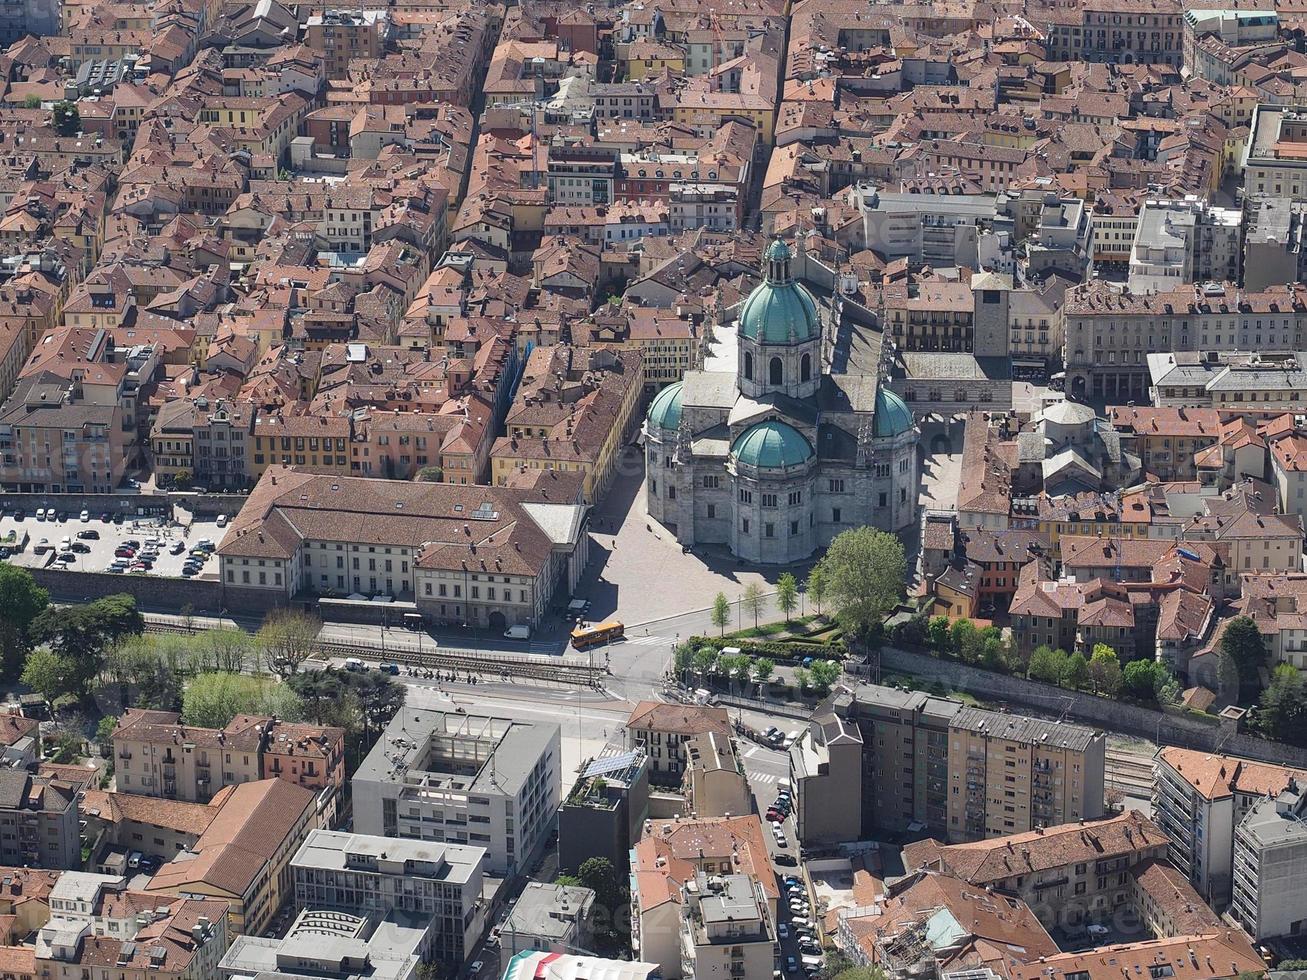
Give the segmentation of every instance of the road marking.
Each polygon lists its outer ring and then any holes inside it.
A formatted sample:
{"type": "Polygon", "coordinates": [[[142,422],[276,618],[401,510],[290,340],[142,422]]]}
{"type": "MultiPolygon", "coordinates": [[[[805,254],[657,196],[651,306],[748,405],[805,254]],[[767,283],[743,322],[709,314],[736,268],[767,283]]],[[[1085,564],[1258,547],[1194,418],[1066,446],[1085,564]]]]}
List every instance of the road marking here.
{"type": "Polygon", "coordinates": [[[624,643],[631,645],[654,645],[669,644],[672,642],[669,638],[662,636],[650,635],[642,636],[628,637],[624,643]]]}
{"type": "Polygon", "coordinates": [[[768,783],[773,783],[777,782],[779,777],[773,774],[755,772],[750,774],[750,778],[755,782],[768,783]]]}

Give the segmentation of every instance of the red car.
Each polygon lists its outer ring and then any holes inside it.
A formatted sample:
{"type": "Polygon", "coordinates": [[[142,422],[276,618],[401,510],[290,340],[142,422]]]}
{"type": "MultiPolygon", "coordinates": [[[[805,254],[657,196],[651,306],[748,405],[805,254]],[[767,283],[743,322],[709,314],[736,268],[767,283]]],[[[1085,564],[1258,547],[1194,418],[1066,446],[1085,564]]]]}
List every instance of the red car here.
{"type": "Polygon", "coordinates": [[[783,823],[784,817],[778,810],[773,807],[768,809],[765,816],[767,821],[775,823],[783,823]]]}
{"type": "Polygon", "coordinates": [[[114,552],[115,557],[124,558],[134,558],[136,553],[134,549],[124,547],[120,547],[114,552]]]}

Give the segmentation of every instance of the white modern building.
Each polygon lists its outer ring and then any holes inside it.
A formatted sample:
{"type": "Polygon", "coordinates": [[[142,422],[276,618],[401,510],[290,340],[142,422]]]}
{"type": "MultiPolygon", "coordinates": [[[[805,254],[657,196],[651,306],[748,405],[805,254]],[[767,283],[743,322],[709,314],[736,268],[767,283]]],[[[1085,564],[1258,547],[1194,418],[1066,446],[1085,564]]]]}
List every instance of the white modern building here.
{"type": "Polygon", "coordinates": [[[1238,281],[1241,261],[1243,212],[1238,209],[1209,206],[1204,200],[1191,195],[1181,200],[1149,200],[1144,204],[1138,220],[1130,257],[1128,287],[1134,293],[1165,292],[1196,281],[1238,281]]]}
{"type": "Polygon", "coordinates": [[[1236,828],[1234,848],[1232,914],[1257,941],[1284,936],[1298,936],[1307,930],[1307,888],[1303,887],[1307,874],[1307,784],[1292,779],[1286,789],[1274,798],[1267,797],[1256,804],[1236,828]]]}
{"type": "Polygon", "coordinates": [[[359,833],[485,848],[487,873],[512,876],[551,832],[561,795],[560,727],[551,723],[522,721],[507,717],[403,707],[352,777],[355,828],[359,833]]]}
{"type": "MultiPolygon", "coordinates": [[[[484,847],[423,842],[324,830],[312,831],[290,863],[296,906],[326,915],[329,910],[343,910],[353,915],[385,917],[398,913],[422,924],[424,934],[414,948],[421,959],[461,963],[466,952],[472,949],[485,927],[485,851],[484,847]]],[[[360,924],[341,936],[355,942],[366,941],[360,924]]],[[[407,920],[396,919],[393,926],[399,930],[407,920]]]]}

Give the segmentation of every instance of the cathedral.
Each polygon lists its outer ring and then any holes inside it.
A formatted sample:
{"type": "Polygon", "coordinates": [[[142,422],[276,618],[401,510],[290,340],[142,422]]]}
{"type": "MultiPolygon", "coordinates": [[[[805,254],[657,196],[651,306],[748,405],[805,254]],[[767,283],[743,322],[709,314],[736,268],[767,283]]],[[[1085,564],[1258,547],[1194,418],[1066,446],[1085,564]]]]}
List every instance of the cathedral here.
{"type": "Polygon", "coordinates": [[[911,411],[899,396],[879,384],[880,334],[855,324],[837,324],[827,333],[812,294],[791,275],[792,251],[778,238],[764,254],[764,280],[740,306],[737,372],[694,371],[658,393],[650,405],[645,426],[647,511],[686,545],[725,544],[736,557],[750,563],[784,564],[805,560],[843,530],[866,525],[897,532],[915,523],[918,480],[917,444],[920,436],[911,411]]]}

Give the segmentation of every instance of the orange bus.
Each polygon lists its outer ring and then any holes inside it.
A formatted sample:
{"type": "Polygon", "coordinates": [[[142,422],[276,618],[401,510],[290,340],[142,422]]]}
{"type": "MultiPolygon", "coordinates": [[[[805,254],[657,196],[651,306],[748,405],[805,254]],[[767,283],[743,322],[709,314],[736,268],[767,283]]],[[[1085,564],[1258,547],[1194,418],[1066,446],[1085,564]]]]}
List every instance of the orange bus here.
{"type": "Polygon", "coordinates": [[[579,650],[620,639],[624,636],[624,625],[618,621],[601,623],[586,627],[578,627],[571,632],[571,643],[574,648],[579,650]]]}

